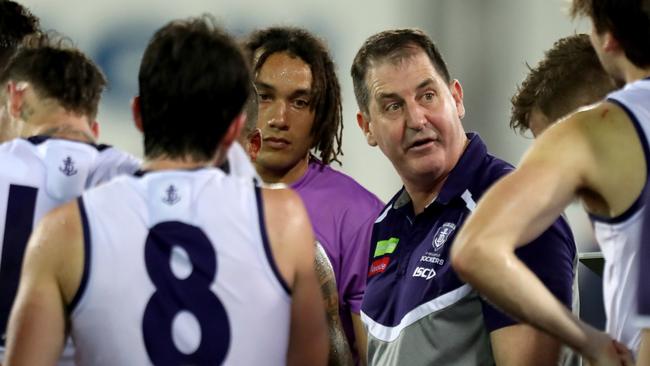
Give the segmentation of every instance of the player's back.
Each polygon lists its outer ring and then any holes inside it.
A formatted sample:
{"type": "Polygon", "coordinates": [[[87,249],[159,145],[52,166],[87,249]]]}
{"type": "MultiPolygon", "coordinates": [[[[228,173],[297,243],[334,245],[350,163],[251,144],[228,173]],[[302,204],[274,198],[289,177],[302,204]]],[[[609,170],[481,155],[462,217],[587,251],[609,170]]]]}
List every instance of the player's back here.
{"type": "Polygon", "coordinates": [[[276,365],[286,364],[291,302],[288,290],[274,263],[264,226],[261,196],[252,179],[229,176],[216,168],[187,171],[159,171],[131,177],[123,177],[85,193],[79,203],[85,235],[85,270],[78,293],[70,307],[73,337],[77,346],[77,360],[80,364],[101,365],[189,364],[276,365]]]}
{"type": "MultiPolygon", "coordinates": [[[[648,211],[644,204],[644,196],[643,191],[627,211],[615,218],[605,218],[594,215],[589,215],[594,222],[594,229],[596,237],[605,258],[605,266],[603,276],[603,286],[604,304],[607,317],[606,331],[614,338],[624,343],[633,351],[637,353],[640,342],[640,331],[634,324],[637,279],[638,273],[638,252],[644,211],[648,211]]],[[[630,84],[624,88],[609,94],[606,100],[618,105],[624,110],[635,127],[642,144],[647,167],[650,167],[650,151],[647,146],[650,139],[650,79],[643,79],[630,84]]]]}
{"type": "MultiPolygon", "coordinates": [[[[105,145],[98,145],[40,136],[36,136],[28,139],[15,139],[0,145],[0,200],[2,204],[0,212],[0,259],[0,329],[4,335],[11,307],[16,294],[25,248],[33,227],[47,212],[79,195],[86,189],[108,180],[116,175],[136,171],[140,163],[131,156],[105,145]]],[[[62,360],[71,362],[69,350],[62,360]]],[[[0,362],[4,352],[4,336],[0,353],[0,362]]]]}

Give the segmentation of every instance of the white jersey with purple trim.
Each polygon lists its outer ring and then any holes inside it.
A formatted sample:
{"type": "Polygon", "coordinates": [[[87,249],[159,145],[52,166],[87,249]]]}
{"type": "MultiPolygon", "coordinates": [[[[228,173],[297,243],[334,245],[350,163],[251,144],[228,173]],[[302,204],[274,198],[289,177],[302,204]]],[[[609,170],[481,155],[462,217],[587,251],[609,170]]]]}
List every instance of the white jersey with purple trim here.
{"type": "MultiPolygon", "coordinates": [[[[594,223],[595,234],[605,259],[605,265],[603,275],[603,287],[604,305],[607,318],[606,330],[609,335],[623,343],[636,354],[640,344],[640,331],[634,320],[636,314],[638,273],[638,259],[642,225],[645,208],[643,191],[634,203],[627,211],[615,218],[606,218],[590,215],[594,223]]],[[[606,100],[619,106],[625,111],[636,129],[644,151],[646,164],[650,164],[650,152],[647,145],[650,140],[650,80],[646,79],[628,84],[622,89],[609,94],[606,100]]]]}
{"type": "Polygon", "coordinates": [[[227,175],[217,167],[191,171],[176,170],[147,172],[140,176],[122,177],[86,193],[79,200],[85,239],[85,266],[80,288],[71,305],[71,332],[77,348],[77,363],[87,365],[209,364],[240,365],[285,365],[288,346],[291,300],[288,288],[273,261],[264,225],[261,192],[252,179],[227,175]]]}
{"type": "MultiPolygon", "coordinates": [[[[41,218],[52,209],[80,195],[84,190],[102,183],[120,174],[131,174],[138,169],[140,162],[131,155],[105,145],[97,145],[43,136],[35,136],[27,139],[15,139],[0,145],[0,164],[3,168],[0,173],[0,201],[3,205],[0,211],[0,268],[0,330],[3,334],[0,350],[0,363],[4,357],[4,335],[11,307],[16,294],[24,251],[32,229],[41,218]]],[[[67,347],[59,364],[64,365],[73,364],[73,348],[67,347]]]]}

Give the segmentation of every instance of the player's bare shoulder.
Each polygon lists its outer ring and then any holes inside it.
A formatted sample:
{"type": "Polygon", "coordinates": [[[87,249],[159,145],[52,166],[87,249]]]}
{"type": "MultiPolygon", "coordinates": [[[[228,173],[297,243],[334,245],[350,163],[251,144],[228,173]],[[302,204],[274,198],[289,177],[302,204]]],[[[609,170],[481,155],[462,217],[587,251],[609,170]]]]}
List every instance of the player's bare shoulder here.
{"type": "Polygon", "coordinates": [[[54,209],[43,217],[35,229],[30,240],[28,250],[29,255],[37,259],[34,263],[39,263],[39,267],[45,262],[49,262],[49,266],[58,280],[65,300],[70,301],[77,292],[83,268],[83,247],[84,237],[82,220],[79,206],[76,199],[68,203],[54,209]]]}
{"type": "Polygon", "coordinates": [[[303,224],[302,220],[306,219],[308,220],[305,208],[301,199],[297,193],[283,185],[269,185],[262,189],[262,198],[263,196],[265,210],[269,211],[273,214],[273,218],[277,219],[287,226],[303,224]]]}
{"type": "Polygon", "coordinates": [[[268,188],[262,188],[262,194],[265,222],[270,245],[279,269],[288,284],[291,288],[297,268],[302,267],[306,264],[311,268],[314,257],[314,236],[307,212],[300,197],[291,189],[276,186],[268,188]]]}

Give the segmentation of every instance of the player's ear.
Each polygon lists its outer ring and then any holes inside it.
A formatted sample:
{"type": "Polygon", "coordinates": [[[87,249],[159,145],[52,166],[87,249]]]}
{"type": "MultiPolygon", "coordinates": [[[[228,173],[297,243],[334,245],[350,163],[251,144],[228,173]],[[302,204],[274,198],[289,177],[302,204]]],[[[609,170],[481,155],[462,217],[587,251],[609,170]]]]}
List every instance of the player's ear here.
{"type": "Polygon", "coordinates": [[[140,98],[139,96],[135,96],[131,101],[131,107],[132,113],[136,128],[141,132],[143,132],[143,128],[141,115],[140,102],[140,98]]]}
{"type": "Polygon", "coordinates": [[[90,125],[91,131],[95,139],[98,139],[100,131],[99,123],[97,120],[93,120],[90,125]]]}
{"type": "Polygon", "coordinates": [[[358,111],[356,116],[358,125],[366,138],[368,145],[372,146],[376,146],[377,144],[374,134],[372,130],[374,128],[370,125],[371,123],[368,114],[360,111],[358,111]]]}
{"type": "Polygon", "coordinates": [[[17,82],[11,80],[7,83],[6,88],[8,104],[8,111],[10,115],[14,118],[19,118],[25,98],[25,94],[29,84],[23,81],[17,82]]]}
{"type": "Polygon", "coordinates": [[[246,143],[246,149],[252,162],[255,162],[258,154],[261,148],[262,142],[262,136],[261,129],[256,128],[247,136],[246,143]]]}
{"type": "Polygon", "coordinates": [[[611,52],[617,51],[621,51],[623,49],[622,48],[619,42],[616,38],[611,31],[605,31],[602,36],[603,42],[603,50],[611,52]]]}

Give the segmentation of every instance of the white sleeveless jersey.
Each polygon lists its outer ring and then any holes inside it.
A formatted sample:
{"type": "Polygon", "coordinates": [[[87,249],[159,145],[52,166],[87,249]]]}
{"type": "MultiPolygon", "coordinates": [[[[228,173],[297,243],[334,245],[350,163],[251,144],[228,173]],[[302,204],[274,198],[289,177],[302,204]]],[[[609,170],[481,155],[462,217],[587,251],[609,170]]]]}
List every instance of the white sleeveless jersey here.
{"type": "MultiPolygon", "coordinates": [[[[23,256],[28,239],[34,226],[50,210],[81,194],[84,190],[102,183],[119,174],[135,172],[139,166],[139,161],[130,155],[105,145],[95,145],[67,140],[37,136],[27,139],[15,139],[0,145],[0,214],[0,301],[0,330],[3,334],[0,352],[0,363],[4,356],[4,337],[10,309],[16,294],[23,256]]],[[[67,348],[61,364],[72,363],[71,349],[67,348]]]]}
{"type": "MultiPolygon", "coordinates": [[[[640,331],[635,322],[637,298],[638,268],[638,257],[644,213],[644,190],[630,208],[620,216],[613,218],[604,218],[590,215],[593,221],[596,238],[602,250],[605,261],[603,277],[603,287],[604,305],[607,318],[606,331],[614,338],[622,342],[636,354],[640,344],[640,331]]],[[[646,164],[650,167],[650,151],[647,146],[650,139],[650,80],[645,79],[628,84],[622,89],[609,94],[606,100],[619,106],[624,109],[637,130],[645,154],[646,164]]]]}
{"type": "Polygon", "coordinates": [[[274,264],[264,225],[261,196],[252,179],[228,175],[216,168],[191,171],[149,172],[140,177],[121,177],[84,194],[79,203],[85,234],[85,262],[84,275],[77,295],[71,305],[72,336],[77,348],[77,362],[81,365],[186,365],[285,365],[288,345],[291,301],[288,288],[274,264]]]}

